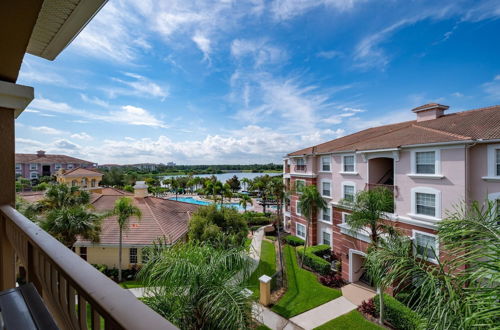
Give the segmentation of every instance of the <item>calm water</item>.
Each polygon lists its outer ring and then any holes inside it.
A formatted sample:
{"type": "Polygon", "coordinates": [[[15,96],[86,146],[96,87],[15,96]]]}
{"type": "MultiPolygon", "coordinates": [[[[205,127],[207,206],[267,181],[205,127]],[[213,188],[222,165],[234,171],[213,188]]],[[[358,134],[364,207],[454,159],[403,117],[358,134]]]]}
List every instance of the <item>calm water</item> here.
{"type": "MultiPolygon", "coordinates": [[[[188,203],[200,205],[209,205],[213,203],[213,202],[202,201],[191,197],[172,197],[168,199],[171,200],[175,200],[188,203]]],[[[224,206],[231,207],[233,207],[239,210],[244,210],[242,206],[237,203],[224,203],[224,206]]],[[[247,207],[247,210],[250,210],[252,208],[251,205],[247,207]]]]}
{"type": "MultiPolygon", "coordinates": [[[[274,176],[281,175],[281,173],[255,173],[239,172],[237,173],[231,173],[215,174],[218,180],[224,183],[229,179],[235,175],[237,176],[240,181],[244,178],[253,179],[256,177],[261,176],[268,174],[270,176],[274,176]]],[[[212,174],[202,174],[198,175],[194,175],[194,176],[199,177],[204,177],[208,178],[212,176],[212,174]]],[[[164,180],[174,176],[164,176],[162,180],[164,180]]],[[[244,184],[242,184],[242,188],[245,189],[244,184]]],[[[175,175],[178,176],[184,176],[182,175],[175,175]]]]}

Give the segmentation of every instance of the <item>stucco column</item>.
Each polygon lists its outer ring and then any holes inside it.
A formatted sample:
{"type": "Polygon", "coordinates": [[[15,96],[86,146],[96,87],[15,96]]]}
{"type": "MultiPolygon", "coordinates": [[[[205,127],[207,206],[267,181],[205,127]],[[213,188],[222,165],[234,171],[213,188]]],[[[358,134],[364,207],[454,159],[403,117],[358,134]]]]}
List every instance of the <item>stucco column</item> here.
{"type": "MultiPolygon", "coordinates": [[[[6,82],[0,80],[0,205],[8,205],[15,206],[15,119],[33,99],[33,88],[6,82]]],[[[15,252],[11,244],[6,235],[6,228],[8,219],[0,215],[0,290],[4,290],[10,288],[15,287],[15,252]]]]}

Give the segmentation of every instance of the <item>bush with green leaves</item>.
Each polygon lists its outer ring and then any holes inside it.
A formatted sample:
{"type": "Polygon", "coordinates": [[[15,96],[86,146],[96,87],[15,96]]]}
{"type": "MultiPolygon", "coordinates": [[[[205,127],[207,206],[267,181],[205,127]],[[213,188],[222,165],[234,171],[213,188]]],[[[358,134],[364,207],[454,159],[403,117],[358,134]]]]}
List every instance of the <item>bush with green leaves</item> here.
{"type": "Polygon", "coordinates": [[[290,236],[286,236],[284,239],[286,243],[292,246],[303,246],[305,243],[306,242],[302,239],[298,237],[289,235],[290,236]]]}
{"type": "Polygon", "coordinates": [[[123,189],[125,191],[133,193],[134,191],[134,189],[132,185],[125,185],[123,189]]]}
{"type": "Polygon", "coordinates": [[[308,247],[304,253],[304,247],[302,246],[298,247],[297,250],[298,256],[303,259],[303,264],[307,266],[316,272],[322,275],[326,275],[331,273],[331,263],[322,257],[331,253],[331,247],[328,245],[315,245],[317,246],[308,247]]]}
{"type": "Polygon", "coordinates": [[[270,218],[263,216],[258,216],[260,217],[255,217],[247,219],[248,226],[249,225],[258,225],[262,226],[270,224],[271,220],[270,218]]]}
{"type": "MultiPolygon", "coordinates": [[[[389,323],[397,330],[406,330],[423,329],[423,321],[420,316],[402,303],[391,296],[385,294],[383,295],[384,309],[383,311],[384,315],[384,320],[389,323]]],[[[379,295],[376,295],[373,299],[378,315],[380,307],[379,295]]]]}

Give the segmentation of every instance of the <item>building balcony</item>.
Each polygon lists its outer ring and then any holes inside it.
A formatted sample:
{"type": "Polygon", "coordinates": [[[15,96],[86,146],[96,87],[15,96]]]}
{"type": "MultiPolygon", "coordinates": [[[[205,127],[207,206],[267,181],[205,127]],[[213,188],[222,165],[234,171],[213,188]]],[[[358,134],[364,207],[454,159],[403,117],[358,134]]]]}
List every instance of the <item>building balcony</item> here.
{"type": "MultiPolygon", "coordinates": [[[[22,267],[26,275],[25,280],[33,284],[42,298],[43,302],[52,315],[59,329],[99,329],[103,326],[107,329],[177,329],[172,324],[140,301],[132,294],[119,286],[35,224],[26,218],[9,205],[2,205],[0,209],[0,291],[15,287],[17,270],[22,267]]],[[[23,314],[18,317],[27,317],[23,314]]]]}
{"type": "Polygon", "coordinates": [[[305,165],[295,165],[294,167],[294,171],[297,172],[306,172],[307,170],[307,166],[305,165]]]}

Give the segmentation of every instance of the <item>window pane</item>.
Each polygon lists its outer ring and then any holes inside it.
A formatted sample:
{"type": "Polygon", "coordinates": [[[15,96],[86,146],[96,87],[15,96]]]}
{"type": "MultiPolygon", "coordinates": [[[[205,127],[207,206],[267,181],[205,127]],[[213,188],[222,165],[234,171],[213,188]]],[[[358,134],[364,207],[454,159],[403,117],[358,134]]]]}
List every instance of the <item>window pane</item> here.
{"type": "Polygon", "coordinates": [[[344,156],[344,172],[354,172],[354,156],[344,156]]]}
{"type": "Polygon", "coordinates": [[[500,149],[497,149],[496,152],[496,175],[499,176],[500,176],[500,149]]]}
{"type": "Polygon", "coordinates": [[[433,194],[420,193],[416,193],[416,213],[424,215],[435,216],[435,195],[433,194]]]}
{"type": "Polygon", "coordinates": [[[330,183],[328,182],[323,182],[322,185],[322,195],[325,196],[330,196],[330,183]]]}
{"type": "Polygon", "coordinates": [[[433,236],[427,235],[420,233],[416,233],[415,236],[416,244],[416,248],[417,254],[423,257],[430,259],[437,259],[435,254],[436,250],[436,238],[433,236]]]}
{"type": "Polygon", "coordinates": [[[325,221],[330,222],[331,220],[330,212],[330,208],[327,208],[322,210],[322,220],[325,221]]]}
{"type": "Polygon", "coordinates": [[[345,186],[344,187],[344,199],[348,201],[354,201],[354,186],[351,186],[347,185],[345,186]]]}
{"type": "Polygon", "coordinates": [[[297,159],[297,160],[296,164],[299,165],[305,165],[305,163],[304,159],[297,159]]]}
{"type": "Polygon", "coordinates": [[[416,155],[416,170],[418,174],[435,174],[435,152],[431,151],[432,152],[417,152],[416,155]]]}
{"type": "Polygon", "coordinates": [[[322,164],[322,171],[330,171],[330,161],[329,157],[323,157],[321,158],[322,164]]]}
{"type": "Polygon", "coordinates": [[[137,248],[130,248],[129,261],[129,263],[133,264],[137,263],[137,248]]]}
{"type": "Polygon", "coordinates": [[[297,224],[297,236],[301,237],[305,237],[305,226],[301,224],[297,224]]]}
{"type": "Polygon", "coordinates": [[[330,233],[324,232],[322,232],[322,244],[331,245],[331,237],[330,233]]]}

